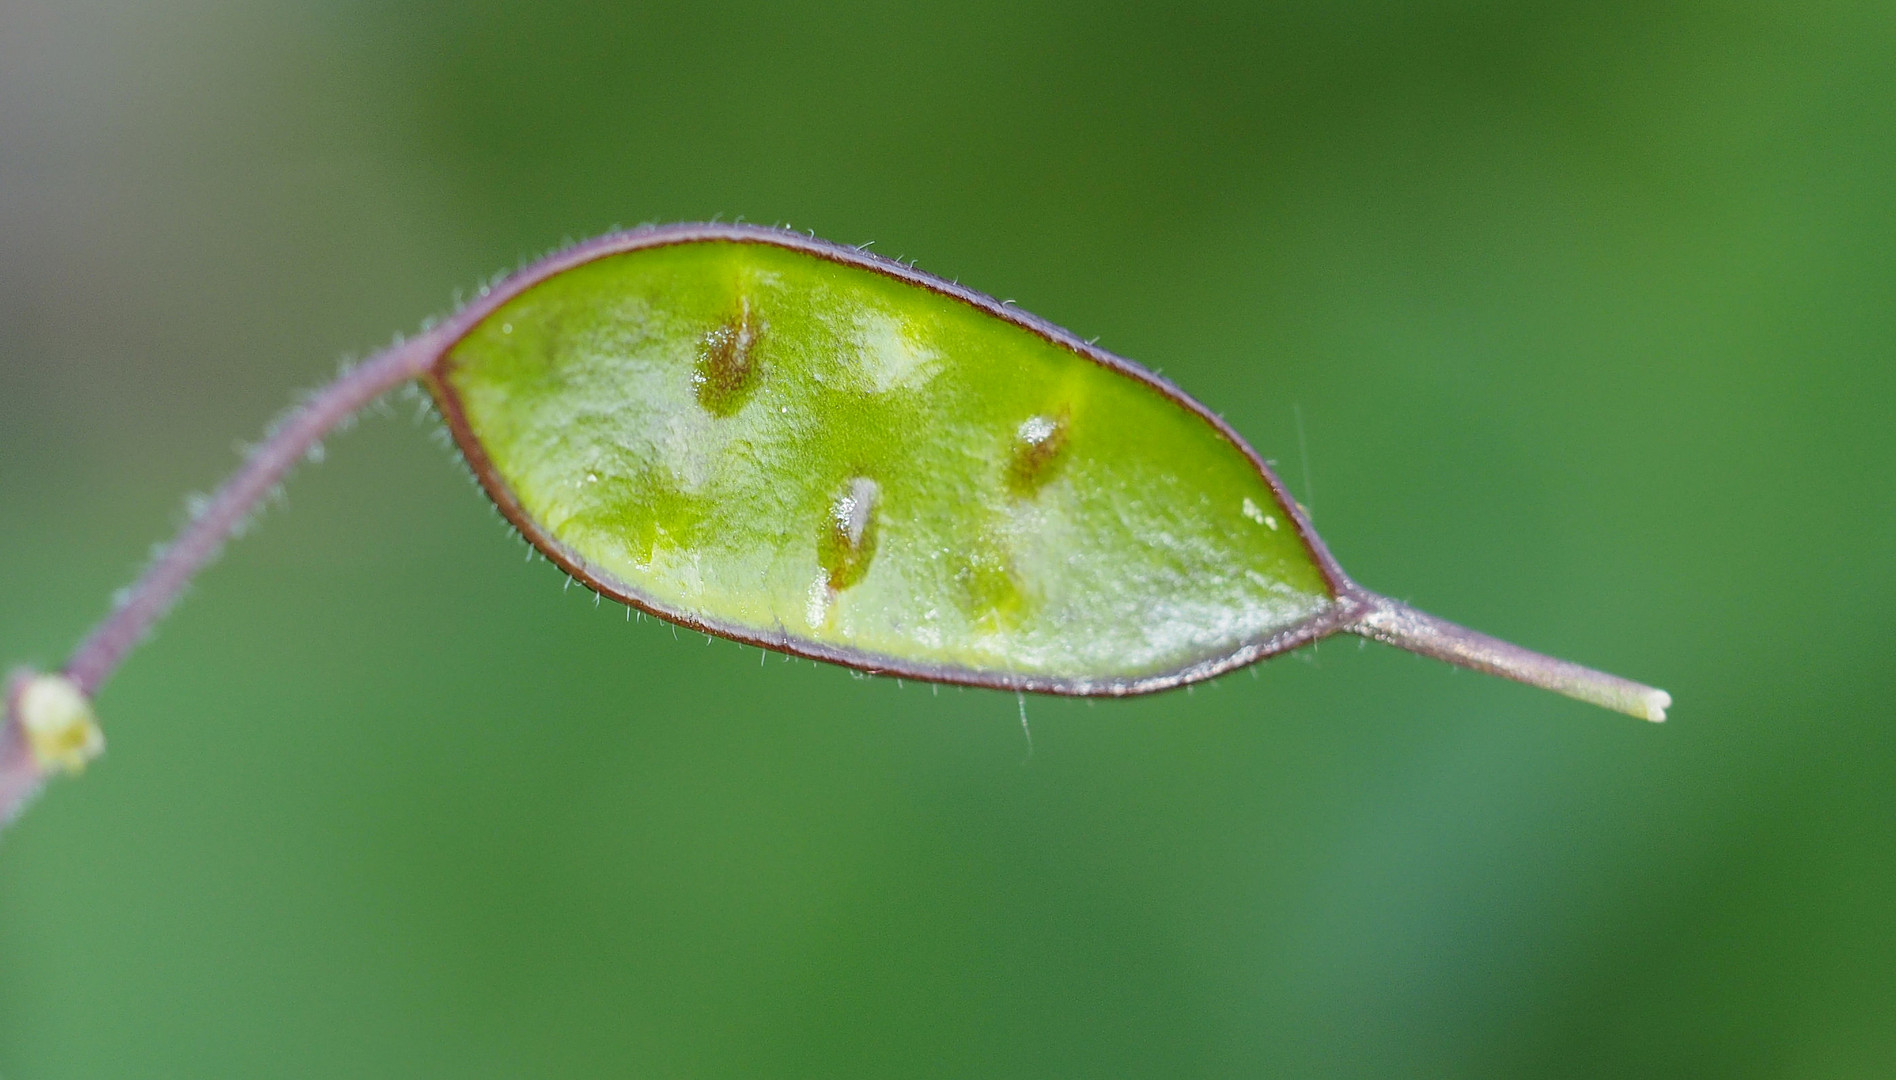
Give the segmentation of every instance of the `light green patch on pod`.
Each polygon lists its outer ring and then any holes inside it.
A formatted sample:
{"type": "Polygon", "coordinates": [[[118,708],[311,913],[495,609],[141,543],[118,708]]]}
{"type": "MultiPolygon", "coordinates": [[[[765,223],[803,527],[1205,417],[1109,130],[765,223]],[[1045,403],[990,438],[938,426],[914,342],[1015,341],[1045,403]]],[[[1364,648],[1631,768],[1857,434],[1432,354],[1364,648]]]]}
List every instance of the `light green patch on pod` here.
{"type": "Polygon", "coordinates": [[[984,298],[889,262],[763,231],[710,233],[576,258],[496,299],[439,362],[429,381],[476,473],[526,536],[590,586],[668,617],[730,637],[900,675],[1075,693],[1124,693],[1170,685],[1286,648],[1330,611],[1338,595],[1318,547],[1256,457],[1201,408],[1145,372],[984,298]]]}

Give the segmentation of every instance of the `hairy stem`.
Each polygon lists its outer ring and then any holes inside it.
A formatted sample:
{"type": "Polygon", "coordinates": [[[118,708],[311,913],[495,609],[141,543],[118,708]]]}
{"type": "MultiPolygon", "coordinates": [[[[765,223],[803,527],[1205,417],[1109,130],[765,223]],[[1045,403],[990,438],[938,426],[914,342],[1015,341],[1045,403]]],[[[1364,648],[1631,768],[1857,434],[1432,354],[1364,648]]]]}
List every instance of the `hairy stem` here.
{"type": "MultiPolygon", "coordinates": [[[[345,373],[292,412],[255,448],[240,468],[192,518],[175,541],[160,554],[136,583],[122,593],[111,614],[82,641],[67,663],[62,674],[89,699],[177,599],[188,582],[244,524],[295,464],[309,454],[324,436],[383,393],[424,373],[440,349],[442,330],[436,329],[395,345],[345,373]]],[[[40,786],[45,769],[31,749],[18,704],[30,676],[17,674],[7,688],[5,725],[0,730],[0,824],[10,819],[40,786]]]]}
{"type": "Polygon", "coordinates": [[[1367,610],[1344,629],[1415,653],[1547,690],[1653,722],[1662,722],[1672,699],[1666,692],[1613,675],[1541,654],[1443,620],[1388,598],[1366,593],[1360,598],[1367,610]]]}
{"type": "Polygon", "coordinates": [[[426,334],[393,347],[352,369],[309,399],[270,434],[130,589],[126,591],[112,613],[76,649],[63,672],[90,697],[177,599],[192,576],[217,554],[226,540],[246,521],[290,469],[330,431],[386,391],[421,374],[434,357],[434,334],[426,334]]]}
{"type": "Polygon", "coordinates": [[[16,702],[24,689],[29,675],[20,671],[10,678],[0,705],[5,710],[6,722],[0,729],[0,825],[4,825],[20,811],[38,789],[42,781],[41,771],[17,716],[16,702]]]}

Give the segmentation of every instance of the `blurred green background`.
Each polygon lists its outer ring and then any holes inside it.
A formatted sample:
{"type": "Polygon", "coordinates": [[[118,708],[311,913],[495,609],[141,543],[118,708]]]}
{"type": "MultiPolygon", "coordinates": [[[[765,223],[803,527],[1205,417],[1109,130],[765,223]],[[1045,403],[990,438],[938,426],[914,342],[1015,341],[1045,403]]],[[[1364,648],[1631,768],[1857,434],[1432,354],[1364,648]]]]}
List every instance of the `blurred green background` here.
{"type": "Polygon", "coordinates": [[[618,224],[734,216],[860,243],[1009,299],[1173,376],[1272,457],[1359,580],[1474,627],[1668,688],[1679,704],[1662,728],[1350,640],[1175,694],[1116,704],[1030,699],[1031,758],[1010,695],[898,685],[633,622],[530,561],[408,400],[335,440],[101,695],[112,752],[80,782],[58,784],[0,843],[0,1077],[1872,1077],[1896,1075],[1896,209],[1896,8],[1887,3],[916,4],[855,6],[0,0],[0,660],[54,664],[271,416],[305,389],[518,260],[618,224]]]}

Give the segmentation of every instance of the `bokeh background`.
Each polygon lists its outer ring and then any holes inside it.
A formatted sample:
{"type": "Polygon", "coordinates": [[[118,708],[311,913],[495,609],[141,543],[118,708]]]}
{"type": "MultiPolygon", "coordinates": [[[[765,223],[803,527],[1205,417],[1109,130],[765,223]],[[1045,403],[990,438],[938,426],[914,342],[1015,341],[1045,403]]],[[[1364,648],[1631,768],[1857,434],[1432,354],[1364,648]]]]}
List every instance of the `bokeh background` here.
{"type": "Polygon", "coordinates": [[[963,279],[1168,373],[1272,457],[1358,579],[1466,624],[1671,689],[1675,718],[1660,728],[1349,640],[1175,694],[1116,704],[1030,699],[1031,758],[1010,695],[896,685],[625,619],[530,560],[408,399],[335,439],[101,695],[112,752],[79,783],[59,783],[0,843],[0,1077],[1872,1077],[1896,1075],[1896,180],[1896,8],[1885,2],[988,3],[864,5],[0,0],[0,660],[56,664],[184,511],[293,396],[522,259],[615,225],[714,217],[796,225],[963,279]]]}

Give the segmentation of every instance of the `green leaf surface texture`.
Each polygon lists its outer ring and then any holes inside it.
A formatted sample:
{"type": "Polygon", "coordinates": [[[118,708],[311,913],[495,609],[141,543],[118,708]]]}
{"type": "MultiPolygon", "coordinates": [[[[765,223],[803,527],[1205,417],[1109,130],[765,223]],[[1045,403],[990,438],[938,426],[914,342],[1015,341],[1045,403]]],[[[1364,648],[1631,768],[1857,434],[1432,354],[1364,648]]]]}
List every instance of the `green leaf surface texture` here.
{"type": "Polygon", "coordinates": [[[895,674],[1071,693],[1121,693],[1160,687],[1264,655],[1333,606],[1333,588],[1261,462],[1199,408],[1152,376],[1000,306],[900,267],[752,238],[709,237],[609,253],[547,275],[481,316],[438,363],[430,383],[478,475],[528,538],[596,589],[688,624],[748,641],[895,674]]]}

